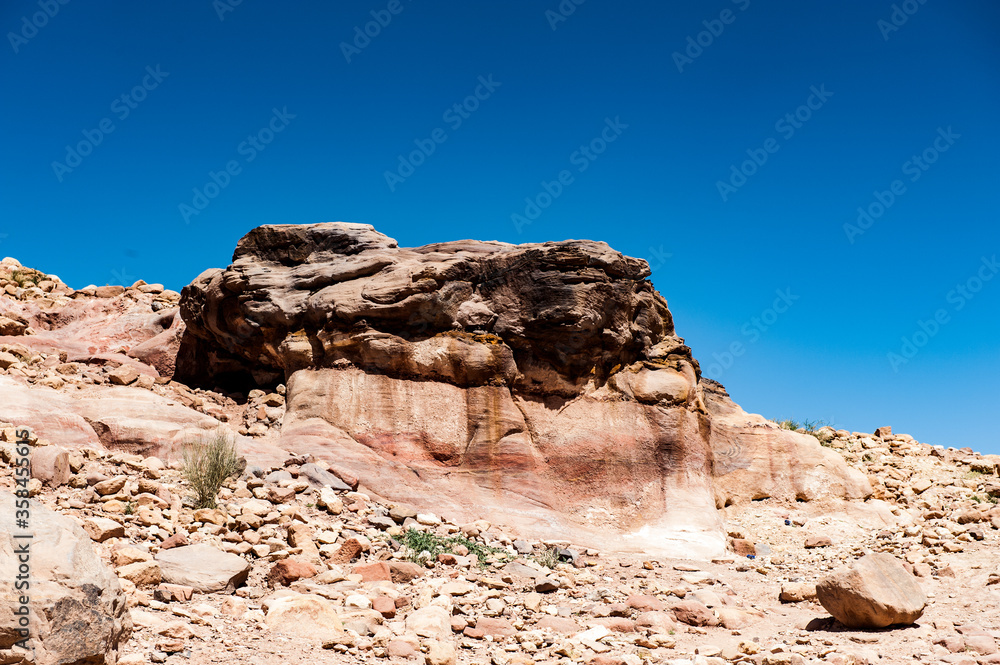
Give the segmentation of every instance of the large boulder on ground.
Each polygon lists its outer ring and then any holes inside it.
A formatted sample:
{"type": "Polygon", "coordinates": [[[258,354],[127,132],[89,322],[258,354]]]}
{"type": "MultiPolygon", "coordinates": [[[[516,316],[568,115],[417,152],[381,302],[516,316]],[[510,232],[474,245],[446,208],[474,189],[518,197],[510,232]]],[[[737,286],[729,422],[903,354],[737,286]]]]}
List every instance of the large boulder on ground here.
{"type": "Polygon", "coordinates": [[[817,598],[823,606],[837,621],[851,628],[880,628],[896,624],[912,624],[921,616],[926,605],[927,598],[914,577],[908,573],[897,559],[886,553],[868,554],[850,567],[836,571],[820,580],[816,586],[817,598]]]}
{"type": "Polygon", "coordinates": [[[246,581],[251,567],[248,561],[237,555],[221,551],[203,543],[172,548],[158,553],[155,560],[159,563],[163,582],[188,586],[201,593],[208,593],[234,590],[246,581]]]}
{"type": "Polygon", "coordinates": [[[320,596],[311,594],[289,593],[289,594],[266,601],[266,623],[273,632],[316,640],[328,639],[343,632],[343,625],[336,611],[336,606],[330,601],[320,596]]]}
{"type": "MultiPolygon", "coordinates": [[[[177,379],[240,391],[285,381],[288,390],[280,444],[290,451],[323,459],[358,477],[365,487],[393,501],[415,505],[432,504],[454,520],[484,518],[516,527],[525,535],[663,555],[705,558],[725,552],[713,475],[717,455],[711,415],[703,399],[698,364],[676,331],[666,301],[651,285],[646,261],[624,256],[604,243],[579,240],[520,245],[466,240],[404,249],[366,224],[328,224],[259,226],[239,241],[230,267],[206,271],[183,291],[179,310],[186,326],[177,361],[177,379]]],[[[747,482],[797,484],[791,495],[843,495],[856,489],[836,480],[847,472],[816,451],[826,465],[813,472],[793,460],[809,443],[793,436],[778,451],[767,447],[770,439],[748,441],[748,454],[759,461],[777,453],[773,466],[808,478],[752,475],[747,482]]]]}
{"type": "Polygon", "coordinates": [[[7,492],[0,492],[0,596],[0,663],[47,665],[85,663],[95,665],[115,665],[119,649],[131,635],[132,624],[118,577],[100,560],[89,538],[77,523],[44,507],[36,501],[30,502],[27,530],[15,523],[18,508],[15,497],[7,492]],[[21,640],[20,600],[22,595],[27,598],[28,647],[34,649],[34,660],[30,651],[20,650],[16,643],[21,640]],[[30,586],[19,590],[15,585],[23,574],[22,565],[29,566],[30,586]],[[26,532],[32,538],[17,538],[26,532]],[[21,553],[26,546],[29,554],[21,553]]]}

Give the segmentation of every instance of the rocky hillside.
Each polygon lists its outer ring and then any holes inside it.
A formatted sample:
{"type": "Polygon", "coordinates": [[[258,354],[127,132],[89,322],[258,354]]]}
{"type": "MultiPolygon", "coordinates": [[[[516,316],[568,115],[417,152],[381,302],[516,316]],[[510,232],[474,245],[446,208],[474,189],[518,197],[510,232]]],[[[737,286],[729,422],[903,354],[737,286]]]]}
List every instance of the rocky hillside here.
{"type": "MultiPolygon", "coordinates": [[[[1000,517],[997,460],[966,450],[944,450],[883,432],[878,436],[825,429],[817,433],[826,446],[871,480],[876,494],[865,502],[792,502],[770,498],[732,505],[721,511],[730,553],[707,561],[631,555],[578,547],[571,541],[538,541],[484,520],[458,524],[442,518],[433,504],[416,509],[384,502],[346,487],[311,458],[291,458],[270,467],[249,466],[220,491],[218,509],[195,509],[177,462],[89,447],[70,453],[33,439],[32,521],[46,538],[36,537],[33,576],[92,581],[109,603],[84,615],[56,614],[89,625],[85,641],[59,639],[59,625],[42,627],[51,658],[92,657],[123,664],[159,662],[314,663],[561,663],[634,664],[810,663],[995,662],[1000,617],[996,547],[1000,517]],[[817,600],[817,583],[852,560],[870,553],[889,553],[922,591],[918,625],[872,631],[840,625],[817,600]],[[85,555],[66,560],[44,552],[56,547],[95,550],[108,573],[85,555]]],[[[0,428],[0,454],[8,464],[16,455],[12,427],[0,428]]],[[[66,605],[82,593],[70,581],[46,592],[66,605]]],[[[9,543],[14,502],[4,498],[0,542],[9,543]]],[[[13,471],[6,465],[0,475],[1,497],[15,490],[13,471]]],[[[18,648],[0,644],[3,662],[20,663],[18,648]]],[[[7,585],[0,594],[5,608],[15,606],[7,585]]],[[[0,570],[10,570],[9,553],[0,548],[0,570]]]]}
{"type": "Polygon", "coordinates": [[[0,663],[248,662],[606,663],[997,662],[996,529],[1000,526],[998,458],[922,444],[884,428],[873,434],[838,431],[795,432],[742,410],[719,384],[705,379],[642,263],[589,240],[525,245],[464,241],[406,249],[366,225],[261,226],[239,242],[231,267],[206,271],[180,294],[154,284],[74,288],[5,258],[0,272],[0,580],[16,579],[18,542],[13,491],[32,494],[34,657],[18,649],[13,585],[0,590],[0,663]],[[182,473],[182,447],[230,436],[246,466],[226,482],[216,509],[197,508],[182,473]],[[31,482],[16,487],[17,428],[30,427],[31,482]]]}

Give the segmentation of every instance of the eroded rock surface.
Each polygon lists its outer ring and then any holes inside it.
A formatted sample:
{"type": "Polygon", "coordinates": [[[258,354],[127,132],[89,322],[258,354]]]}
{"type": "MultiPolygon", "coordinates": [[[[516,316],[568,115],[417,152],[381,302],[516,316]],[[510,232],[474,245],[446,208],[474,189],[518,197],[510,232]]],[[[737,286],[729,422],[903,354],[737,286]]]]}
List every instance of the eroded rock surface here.
{"type": "Polygon", "coordinates": [[[180,312],[186,327],[176,367],[180,379],[206,385],[287,382],[286,408],[280,443],[288,451],[311,454],[347,469],[378,495],[415,503],[445,496],[448,509],[465,518],[487,517],[558,537],[587,531],[590,541],[626,548],[708,557],[725,546],[716,509],[728,500],[712,482],[718,468],[753,487],[736,494],[787,493],[807,498],[864,494],[863,482],[806,436],[770,432],[760,438],[748,425],[721,416],[717,427],[703,397],[698,364],[676,331],[666,302],[648,280],[649,266],[595,241],[570,241],[520,245],[466,240],[405,249],[365,224],[259,226],[240,241],[228,269],[207,271],[182,292],[180,312]],[[745,462],[720,466],[718,449],[737,439],[745,462]]]}
{"type": "Polygon", "coordinates": [[[921,616],[927,603],[927,598],[914,577],[889,553],[873,553],[861,558],[850,567],[836,571],[820,580],[816,586],[818,600],[836,619],[846,626],[854,628],[881,628],[896,624],[912,624],[921,616]]]}
{"type": "Polygon", "coordinates": [[[4,490],[0,495],[0,578],[5,582],[0,590],[0,662],[13,664],[30,663],[53,665],[60,663],[86,663],[114,665],[117,660],[119,647],[128,640],[132,627],[125,597],[117,576],[99,557],[84,530],[70,518],[58,514],[32,500],[28,511],[30,530],[15,523],[16,508],[14,495],[4,490]],[[21,596],[28,598],[29,648],[28,652],[16,646],[23,636],[18,632],[21,596]],[[26,557],[30,571],[30,586],[20,590],[15,589],[19,567],[26,557]],[[30,532],[30,540],[15,537],[30,532]],[[27,542],[28,554],[20,553],[27,542]]]}

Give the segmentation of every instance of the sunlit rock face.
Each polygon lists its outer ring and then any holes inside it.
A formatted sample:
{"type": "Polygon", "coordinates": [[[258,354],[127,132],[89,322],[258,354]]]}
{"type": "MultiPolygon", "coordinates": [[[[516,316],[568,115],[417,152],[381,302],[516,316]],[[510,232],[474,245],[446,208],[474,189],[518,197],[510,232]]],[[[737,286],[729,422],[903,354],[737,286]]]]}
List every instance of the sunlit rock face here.
{"type": "MultiPolygon", "coordinates": [[[[726,545],[716,507],[754,491],[719,492],[715,479],[719,471],[742,484],[794,485],[797,479],[760,472],[760,455],[793,454],[808,441],[751,436],[741,418],[752,418],[714,392],[718,427],[702,393],[698,364],[676,333],[665,299],[651,286],[647,262],[624,256],[601,242],[570,241],[517,245],[467,240],[404,249],[366,224],[328,224],[259,226],[239,242],[230,267],[206,271],[182,292],[181,312],[185,325],[176,371],[180,380],[209,385],[287,384],[287,409],[282,425],[281,446],[296,453],[311,453],[360,478],[364,487],[389,499],[430,507],[459,519],[483,518],[518,526],[527,533],[624,550],[699,557],[721,553],[726,545]]],[[[843,473],[842,467],[815,472],[791,467],[789,474],[843,473]]]]}

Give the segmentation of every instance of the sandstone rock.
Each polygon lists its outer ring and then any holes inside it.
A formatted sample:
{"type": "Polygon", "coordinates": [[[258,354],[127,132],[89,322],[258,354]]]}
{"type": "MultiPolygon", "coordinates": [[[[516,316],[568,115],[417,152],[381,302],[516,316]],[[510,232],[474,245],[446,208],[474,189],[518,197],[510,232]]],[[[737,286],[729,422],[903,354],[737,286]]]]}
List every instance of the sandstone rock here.
{"type": "Polygon", "coordinates": [[[165,550],[188,545],[188,540],[186,535],[181,531],[170,536],[161,542],[160,547],[161,550],[165,550]]]}
{"type": "Polygon", "coordinates": [[[417,650],[413,643],[402,639],[394,639],[389,641],[386,647],[387,655],[392,658],[411,660],[418,654],[417,650]]]}
{"type": "Polygon", "coordinates": [[[808,549],[825,547],[829,547],[833,544],[831,539],[827,536],[823,535],[815,535],[805,538],[804,547],[808,549]]]}
{"type": "Polygon", "coordinates": [[[158,334],[132,347],[128,352],[129,357],[135,358],[156,369],[158,374],[162,377],[172,377],[175,370],[176,359],[185,327],[175,308],[163,313],[156,323],[169,326],[158,334]]]}
{"type": "Polygon", "coordinates": [[[580,631],[580,626],[576,622],[568,618],[547,616],[540,619],[536,625],[537,629],[550,630],[555,633],[569,634],[573,634],[580,631]]]}
{"type": "Polygon", "coordinates": [[[103,542],[111,538],[124,537],[125,533],[124,525],[112,519],[101,517],[91,517],[84,520],[82,524],[83,529],[91,539],[97,542],[103,542]]]}
{"type": "Polygon", "coordinates": [[[343,491],[349,491],[356,488],[357,482],[352,485],[344,482],[340,477],[322,468],[315,464],[304,464],[300,469],[300,475],[308,479],[311,484],[334,490],[343,491]]]}
{"type": "Polygon", "coordinates": [[[754,543],[745,539],[737,538],[732,540],[732,547],[735,554],[739,556],[756,556],[756,547],[754,543]]]}
{"type": "Polygon", "coordinates": [[[203,544],[176,547],[157,553],[156,560],[160,565],[163,582],[190,586],[200,593],[208,593],[220,591],[231,591],[243,584],[250,573],[250,564],[242,557],[224,552],[203,544]]]}
{"type": "Polygon", "coordinates": [[[325,640],[334,638],[343,632],[343,625],[332,602],[318,595],[293,593],[268,601],[267,606],[266,623],[271,630],[278,633],[316,640],[325,640]]]}
{"type": "Polygon", "coordinates": [[[18,357],[8,352],[4,351],[0,353],[0,369],[8,369],[13,366],[21,362],[18,357]]]}
{"type": "Polygon", "coordinates": [[[124,386],[135,382],[139,376],[139,372],[133,367],[129,365],[122,365],[108,373],[108,377],[111,383],[124,386]]]}
{"type": "MultiPolygon", "coordinates": [[[[127,640],[133,627],[118,578],[102,563],[86,533],[72,519],[54,513],[37,502],[31,502],[30,532],[34,535],[30,542],[31,585],[28,608],[32,620],[29,645],[35,649],[33,662],[43,665],[62,663],[110,664],[116,662],[119,649],[127,640]]],[[[15,497],[7,492],[0,492],[0,578],[7,582],[0,587],[0,663],[24,663],[21,654],[13,653],[12,646],[22,637],[15,628],[21,593],[13,587],[19,565],[17,550],[24,542],[15,535],[23,532],[12,523],[16,512],[15,497]]]]}
{"type": "Polygon", "coordinates": [[[392,581],[397,584],[409,582],[424,575],[425,569],[411,562],[397,561],[391,561],[389,564],[392,581]]]}
{"type": "Polygon", "coordinates": [[[125,546],[114,549],[111,556],[112,563],[116,566],[122,566],[140,562],[152,560],[152,555],[146,551],[133,546],[125,546]]]}
{"type": "Polygon", "coordinates": [[[451,634],[450,616],[447,610],[439,606],[427,606],[410,613],[407,617],[405,623],[407,631],[422,637],[442,639],[451,634]]]}
{"type": "Polygon", "coordinates": [[[871,483],[863,473],[848,466],[841,455],[829,448],[823,447],[814,436],[781,429],[758,415],[746,413],[732,401],[722,385],[704,377],[700,381],[705,404],[711,418],[711,440],[716,480],[714,484],[717,506],[769,497],[788,501],[830,498],[860,499],[872,495],[871,483]]]}
{"type": "Polygon", "coordinates": [[[338,564],[345,564],[349,563],[358,557],[364,550],[360,541],[354,538],[350,538],[343,543],[330,559],[331,563],[338,564]]]}
{"type": "Polygon", "coordinates": [[[220,612],[225,615],[236,618],[242,617],[248,608],[247,600],[233,596],[232,596],[225,599],[220,606],[220,612]]]}
{"type": "Polygon", "coordinates": [[[683,623],[694,626],[715,626],[719,623],[714,613],[707,607],[703,604],[697,601],[692,600],[690,601],[682,601],[673,605],[671,608],[677,620],[683,623]]]}
{"type": "Polygon", "coordinates": [[[38,479],[48,486],[55,487],[67,484],[72,474],[70,467],[68,451],[58,446],[46,446],[34,449],[31,455],[31,476],[38,479]]]}
{"type": "Polygon", "coordinates": [[[384,562],[378,562],[374,563],[355,566],[352,573],[360,575],[363,583],[382,581],[391,581],[392,579],[390,568],[388,564],[384,562]]]}
{"type": "Polygon", "coordinates": [[[428,645],[426,660],[427,665],[456,665],[458,661],[456,651],[454,645],[449,642],[436,640],[431,640],[428,645]]]}
{"type": "MultiPolygon", "coordinates": [[[[625,257],[601,243],[574,241],[519,246],[468,241],[405,250],[366,225],[338,224],[264,226],[241,239],[230,268],[206,272],[182,292],[181,313],[187,327],[177,368],[181,378],[207,383],[222,374],[263,382],[285,378],[287,410],[281,432],[282,447],[344,466],[383,497],[436,506],[448,514],[513,521],[546,537],[570,536],[648,551],[717,554],[724,550],[710,477],[712,449],[694,359],[676,334],[665,302],[646,279],[650,268],[642,261],[625,257]],[[596,505],[636,528],[623,539],[568,518],[574,510],[596,505]],[[641,512],[608,496],[607,487],[647,497],[641,512]],[[460,493],[451,488],[455,470],[470,482],[460,493]],[[572,401],[564,408],[552,408],[547,398],[572,401]],[[363,406],[349,395],[366,394],[363,406]]],[[[844,467],[839,458],[812,472],[809,481],[827,495],[840,491],[825,476],[844,467]]]]}
{"type": "Polygon", "coordinates": [[[499,618],[483,617],[477,620],[475,629],[483,635],[493,636],[494,638],[501,637],[509,637],[515,635],[517,631],[510,622],[505,619],[499,618]]]}
{"type": "Polygon", "coordinates": [[[161,583],[161,573],[159,564],[154,561],[140,561],[119,567],[116,571],[119,577],[130,581],[138,587],[157,585],[161,583]]]}
{"type": "Polygon", "coordinates": [[[372,599],[372,608],[380,613],[384,618],[388,618],[390,619],[395,617],[397,609],[393,600],[385,596],[380,596],[372,599]]]}
{"type": "Polygon", "coordinates": [[[301,550],[301,558],[316,564],[320,564],[320,555],[314,540],[314,533],[311,526],[304,524],[297,523],[288,526],[288,541],[291,546],[301,550]]]}
{"type": "Polygon", "coordinates": [[[105,286],[97,286],[93,294],[98,298],[113,298],[125,293],[125,287],[120,285],[107,285],[105,286]]]}
{"type": "Polygon", "coordinates": [[[112,495],[121,491],[127,481],[127,476],[117,476],[117,477],[101,481],[95,484],[94,487],[95,492],[103,496],[112,495]]]}
{"type": "Polygon", "coordinates": [[[27,321],[19,318],[15,319],[8,316],[0,316],[0,336],[14,336],[23,335],[28,328],[27,321]]]}
{"type": "MultiPolygon", "coordinates": [[[[30,424],[37,437],[57,442],[69,450],[85,448],[126,450],[145,455],[166,455],[177,458],[184,443],[208,435],[219,427],[219,420],[180,405],[166,397],[133,387],[118,387],[112,390],[97,386],[85,387],[78,392],[64,393],[31,389],[7,376],[0,376],[0,403],[4,403],[4,418],[30,424]]],[[[246,450],[260,456],[270,454],[265,446],[257,446],[246,450]]],[[[249,446],[242,439],[240,445],[249,446]]]]}
{"type": "Polygon", "coordinates": [[[845,626],[857,628],[881,628],[889,625],[914,623],[922,614],[927,600],[919,585],[894,557],[888,554],[878,553],[865,556],[848,569],[843,569],[825,577],[817,583],[817,597],[823,607],[845,626]]]}
{"type": "MultiPolygon", "coordinates": [[[[154,591],[154,597],[162,602],[171,602],[175,601],[184,602],[191,600],[195,590],[191,587],[175,584],[160,584],[154,591]]],[[[245,610],[245,600],[244,602],[244,612],[245,610]]]]}
{"type": "Polygon", "coordinates": [[[779,596],[780,601],[784,603],[790,603],[801,602],[809,600],[815,600],[817,596],[816,588],[816,584],[787,582],[782,584],[779,596]]]}
{"type": "Polygon", "coordinates": [[[294,557],[281,560],[274,564],[268,573],[267,578],[268,583],[271,587],[282,586],[287,586],[298,580],[314,577],[317,573],[316,567],[308,561],[294,557]]]}

